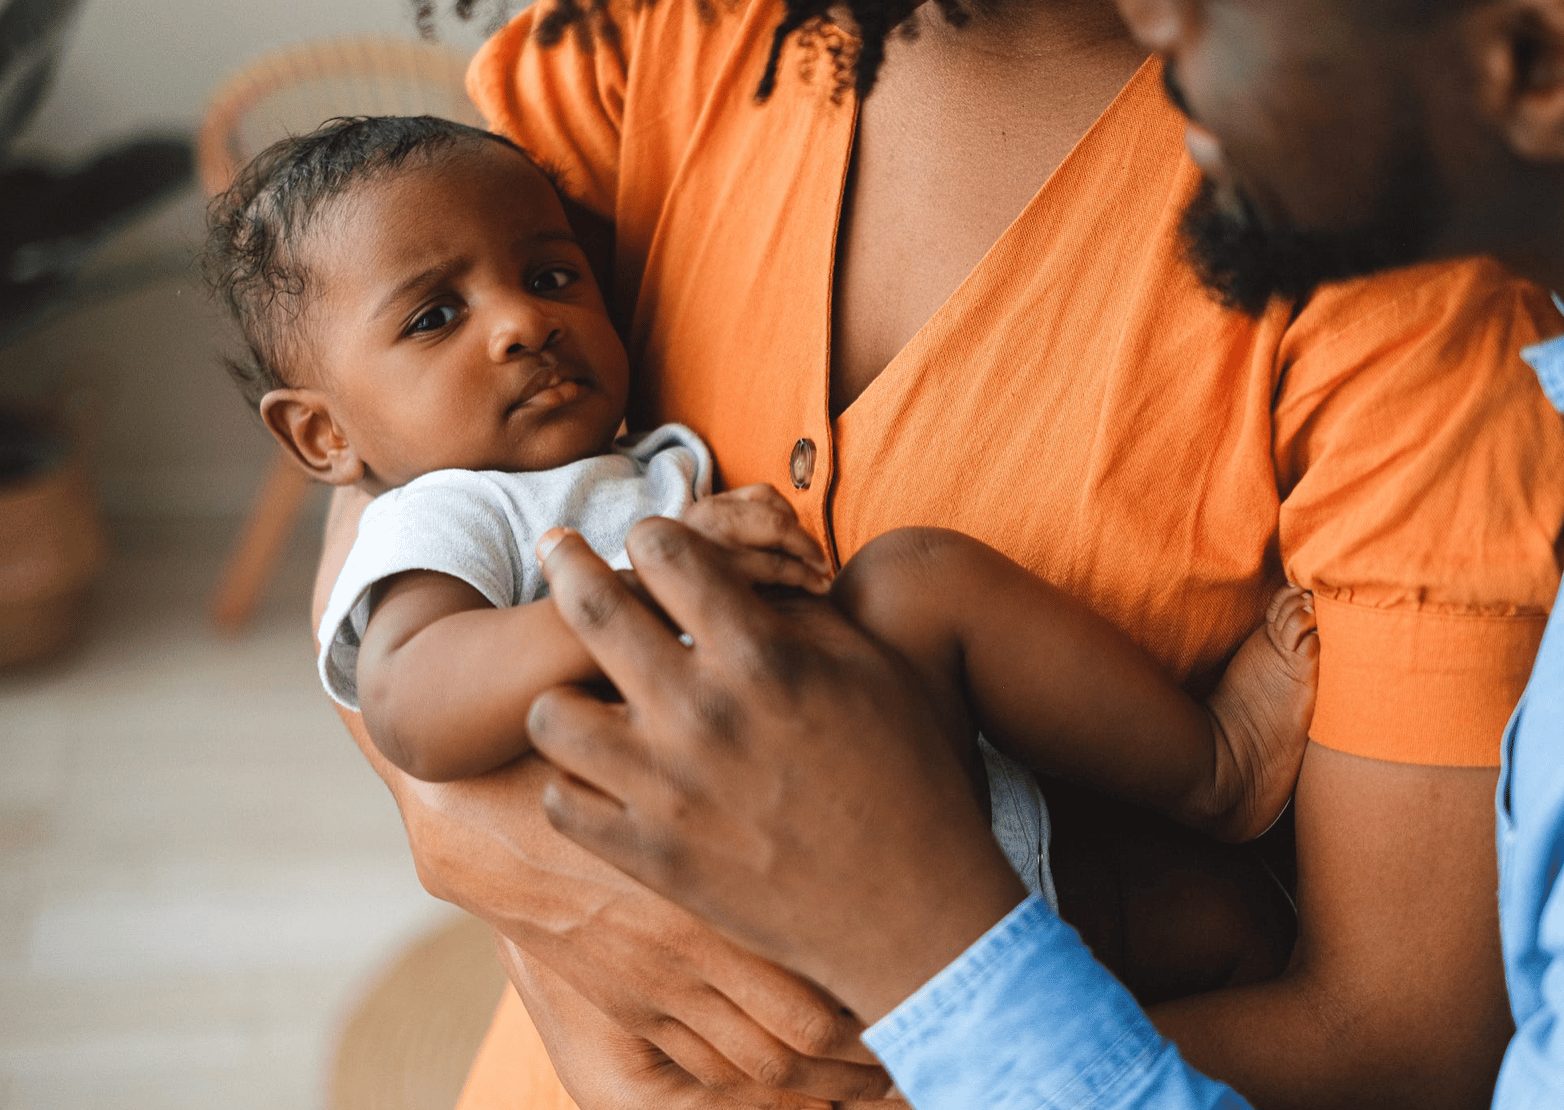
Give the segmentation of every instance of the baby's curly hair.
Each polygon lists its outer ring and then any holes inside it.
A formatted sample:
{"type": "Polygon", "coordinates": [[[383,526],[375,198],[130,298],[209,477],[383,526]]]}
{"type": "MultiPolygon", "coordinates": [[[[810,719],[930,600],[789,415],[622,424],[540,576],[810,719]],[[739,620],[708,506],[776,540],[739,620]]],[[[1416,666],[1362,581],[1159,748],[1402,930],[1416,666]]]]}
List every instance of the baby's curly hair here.
{"type": "Polygon", "coordinates": [[[506,137],[436,117],[355,117],[334,118],[308,134],[285,138],[268,147],[242,170],[231,187],[213,201],[208,211],[208,231],[201,267],[209,287],[237,321],[248,349],[246,357],[227,360],[228,370],[250,405],[256,409],[266,392],[293,384],[284,368],[297,367],[300,353],[295,324],[312,290],[312,276],[296,247],[326,204],[357,186],[395,171],[416,157],[426,160],[462,144],[493,141],[528,157],[506,137]]]}

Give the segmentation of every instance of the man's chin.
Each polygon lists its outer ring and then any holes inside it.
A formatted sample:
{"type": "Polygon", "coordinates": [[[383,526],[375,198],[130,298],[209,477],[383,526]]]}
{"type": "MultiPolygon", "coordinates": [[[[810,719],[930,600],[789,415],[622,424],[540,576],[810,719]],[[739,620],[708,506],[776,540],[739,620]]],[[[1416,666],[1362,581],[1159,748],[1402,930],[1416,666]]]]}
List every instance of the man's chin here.
{"type": "Polygon", "coordinates": [[[1225,306],[1256,317],[1274,300],[1302,301],[1319,285],[1358,277],[1418,262],[1424,257],[1423,211],[1415,204],[1377,226],[1364,226],[1345,233],[1319,233],[1288,226],[1267,226],[1241,191],[1223,189],[1206,179],[1184,213],[1180,229],[1185,256],[1205,286],[1225,306]]]}

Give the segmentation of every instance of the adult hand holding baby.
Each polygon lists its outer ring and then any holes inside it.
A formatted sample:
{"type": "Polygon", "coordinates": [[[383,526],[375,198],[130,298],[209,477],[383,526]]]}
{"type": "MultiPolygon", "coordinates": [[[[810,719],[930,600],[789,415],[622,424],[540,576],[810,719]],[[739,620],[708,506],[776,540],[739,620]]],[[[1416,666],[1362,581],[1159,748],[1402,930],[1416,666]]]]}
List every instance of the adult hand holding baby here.
{"type": "Polygon", "coordinates": [[[573,687],[550,690],[535,701],[528,727],[538,750],[561,769],[542,797],[551,822],[567,836],[707,919],[750,948],[827,986],[866,1021],[886,1013],[1014,907],[1024,895],[969,791],[950,742],[908,665],[875,644],[827,603],[794,597],[772,606],[759,598],[722,549],[675,522],[653,518],[635,526],[626,547],[644,588],[668,619],[638,600],[577,536],[553,537],[544,565],[559,612],[624,697],[624,704],[606,702],[573,687]],[[937,903],[939,915],[911,911],[937,903]]]}

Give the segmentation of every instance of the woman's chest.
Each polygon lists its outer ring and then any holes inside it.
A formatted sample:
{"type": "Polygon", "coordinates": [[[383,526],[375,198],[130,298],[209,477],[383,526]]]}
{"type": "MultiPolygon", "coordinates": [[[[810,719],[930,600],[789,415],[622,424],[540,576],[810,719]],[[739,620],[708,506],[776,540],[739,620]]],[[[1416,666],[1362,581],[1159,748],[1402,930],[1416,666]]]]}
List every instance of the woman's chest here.
{"type": "Polygon", "coordinates": [[[687,422],[711,444],[725,485],[769,482],[787,493],[803,519],[844,560],[875,535],[899,526],[930,523],[966,531],[1093,604],[1183,674],[1210,668],[1251,628],[1276,577],[1277,494],[1269,426],[1275,342],[1217,308],[1195,287],[1179,257],[1174,233],[1181,197],[1191,182],[1173,147],[1145,150],[1135,189],[1101,175],[1123,173],[1123,165],[1066,165],[1058,203],[1027,205],[1007,230],[972,227],[964,242],[979,254],[913,280],[920,251],[879,262],[879,284],[903,281],[937,303],[906,333],[907,319],[877,322],[872,290],[852,305],[894,348],[887,364],[838,415],[832,404],[833,350],[840,342],[832,278],[851,139],[851,116],[823,112],[797,131],[798,116],[779,112],[774,128],[714,128],[684,167],[651,238],[632,337],[639,422],[687,422]]]}

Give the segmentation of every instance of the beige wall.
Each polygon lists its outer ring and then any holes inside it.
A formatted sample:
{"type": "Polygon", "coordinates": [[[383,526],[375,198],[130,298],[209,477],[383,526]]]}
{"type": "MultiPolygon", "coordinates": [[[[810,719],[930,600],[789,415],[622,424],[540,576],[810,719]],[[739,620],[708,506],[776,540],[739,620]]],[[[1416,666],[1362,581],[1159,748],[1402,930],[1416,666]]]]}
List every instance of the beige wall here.
{"type": "MultiPolygon", "coordinates": [[[[116,516],[224,515],[242,513],[272,449],[220,369],[220,353],[232,342],[227,328],[193,277],[174,275],[123,299],[72,313],[0,353],[0,392],[34,394],[63,381],[85,394],[92,432],[94,465],[107,506],[116,516]]],[[[28,152],[76,158],[103,140],[142,128],[195,126],[211,93],[225,76],[263,52],[292,43],[337,35],[375,33],[411,37],[414,33],[408,0],[90,0],[78,23],[53,92],[20,145],[28,152]]],[[[111,258],[155,254],[178,259],[192,256],[201,237],[202,201],[191,194],[117,242],[111,258]]],[[[478,36],[471,28],[446,31],[461,49],[470,50],[478,36]]]]}

